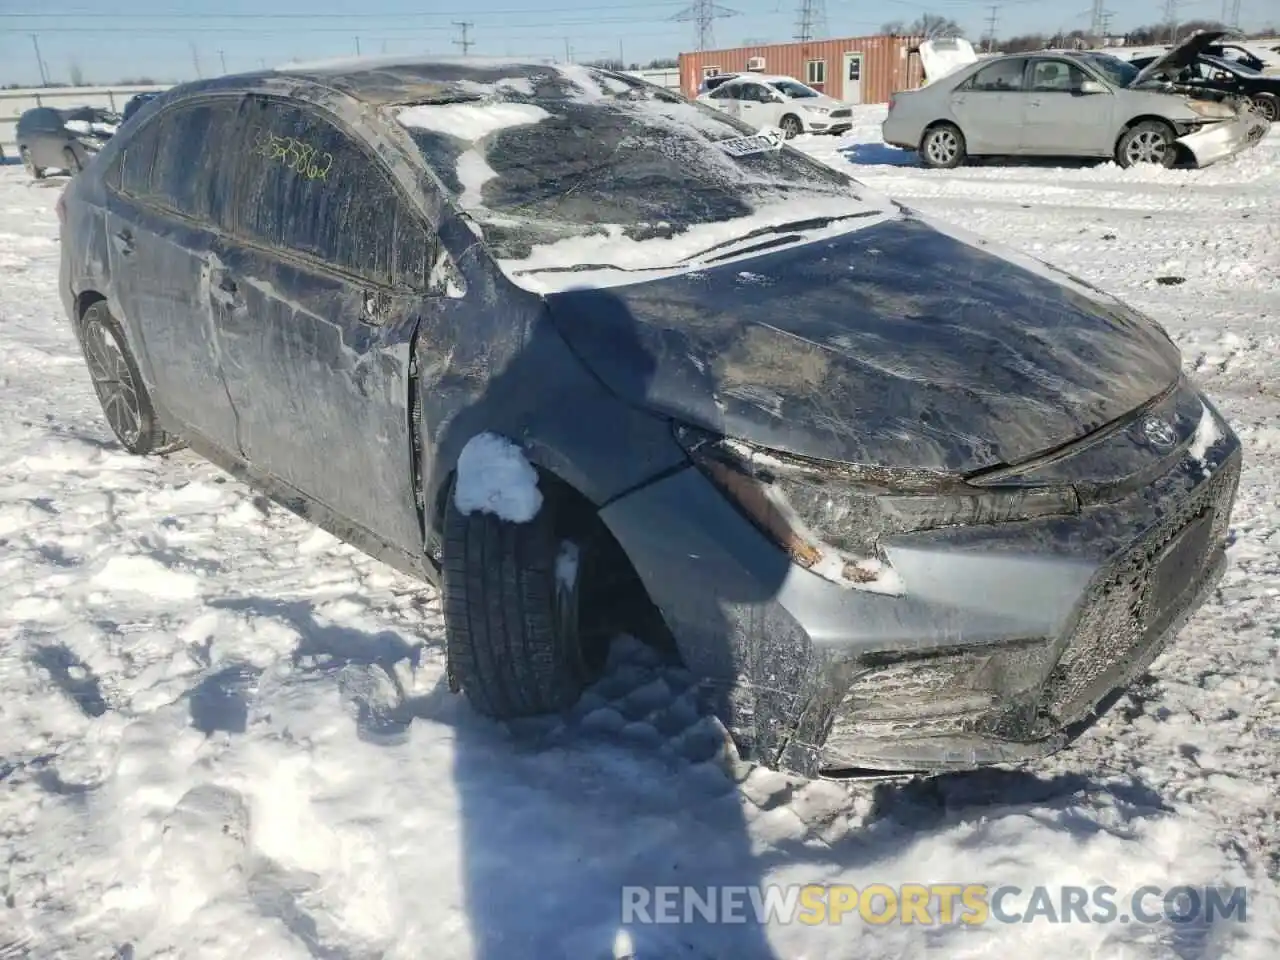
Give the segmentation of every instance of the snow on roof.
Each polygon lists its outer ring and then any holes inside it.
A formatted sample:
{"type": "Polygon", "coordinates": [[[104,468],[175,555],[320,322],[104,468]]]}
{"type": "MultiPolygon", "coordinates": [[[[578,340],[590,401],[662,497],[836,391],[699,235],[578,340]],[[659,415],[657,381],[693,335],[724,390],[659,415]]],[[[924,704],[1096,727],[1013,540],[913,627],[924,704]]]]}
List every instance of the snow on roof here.
{"type": "Polygon", "coordinates": [[[467,141],[474,141],[503,128],[539,122],[552,116],[545,109],[533,104],[488,101],[472,103],[428,104],[405,107],[395,113],[396,120],[404,127],[430,130],[451,135],[467,141]]]}
{"type": "Polygon", "coordinates": [[[331,72],[336,73],[383,69],[391,67],[424,66],[436,65],[447,66],[463,66],[478,69],[500,69],[506,67],[526,67],[532,65],[550,65],[533,59],[521,59],[471,56],[461,57],[418,55],[381,55],[330,58],[307,61],[290,61],[272,68],[276,72],[288,73],[297,72],[331,72]]]}

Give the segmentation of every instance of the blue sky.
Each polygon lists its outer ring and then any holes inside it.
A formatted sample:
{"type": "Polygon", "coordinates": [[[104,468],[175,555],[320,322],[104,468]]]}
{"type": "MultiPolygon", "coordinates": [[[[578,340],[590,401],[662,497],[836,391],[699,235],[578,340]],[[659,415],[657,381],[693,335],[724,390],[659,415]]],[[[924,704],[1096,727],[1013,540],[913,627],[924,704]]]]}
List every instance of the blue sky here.
{"type": "MultiPolygon", "coordinates": [[[[473,55],[570,56],[582,60],[623,54],[628,61],[643,61],[693,48],[694,25],[673,20],[689,0],[438,0],[430,4],[415,0],[121,0],[0,0],[0,83],[38,83],[39,71],[30,34],[35,33],[51,80],[67,82],[75,62],[90,83],[144,75],[181,82],[201,75],[248,70],[298,57],[345,55],[403,52],[457,53],[461,32],[452,22],[468,20],[473,55]]],[[[886,20],[910,20],[925,10],[957,19],[973,38],[983,33],[991,2],[999,3],[998,34],[1087,27],[1091,0],[879,0],[873,3],[826,0],[828,36],[853,36],[872,33],[886,20]]],[[[720,0],[739,14],[715,22],[717,47],[790,38],[794,30],[797,0],[720,0]]],[[[1157,21],[1163,13],[1163,0],[1109,0],[1114,29],[1157,21]]],[[[1261,26],[1266,14],[1278,19],[1276,0],[1241,0],[1242,25],[1261,26]]],[[[1220,17],[1224,0],[1182,0],[1180,18],[1220,17]]]]}

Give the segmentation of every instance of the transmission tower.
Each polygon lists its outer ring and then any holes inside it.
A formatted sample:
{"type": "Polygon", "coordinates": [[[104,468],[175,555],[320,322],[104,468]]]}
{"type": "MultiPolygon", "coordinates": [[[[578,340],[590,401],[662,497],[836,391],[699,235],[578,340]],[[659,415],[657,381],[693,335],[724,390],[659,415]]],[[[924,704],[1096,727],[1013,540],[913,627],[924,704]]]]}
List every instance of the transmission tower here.
{"type": "Polygon", "coordinates": [[[991,52],[994,46],[996,29],[998,21],[999,5],[991,5],[989,8],[989,14],[987,18],[986,45],[986,51],[991,52]]]}
{"type": "Polygon", "coordinates": [[[796,25],[794,39],[800,41],[810,41],[827,35],[828,31],[825,4],[825,0],[799,0],[796,16],[796,25]]]}
{"type": "Polygon", "coordinates": [[[1109,17],[1105,0],[1093,0],[1091,15],[1091,33],[1094,38],[1100,38],[1106,36],[1109,17]]]}
{"type": "Polygon", "coordinates": [[[697,36],[697,51],[714,48],[714,35],[713,24],[715,19],[740,15],[739,11],[723,6],[711,0],[694,0],[691,4],[676,14],[671,19],[678,22],[694,22],[697,36]]]}
{"type": "Polygon", "coordinates": [[[1238,31],[1240,23],[1240,14],[1241,0],[1224,0],[1222,21],[1225,25],[1233,30],[1238,31]]]}
{"type": "Polygon", "coordinates": [[[461,32],[461,38],[456,40],[452,41],[454,45],[460,47],[464,56],[468,55],[470,48],[474,45],[474,41],[469,39],[469,30],[475,25],[471,22],[459,21],[454,21],[453,25],[459,28],[461,32]]]}
{"type": "Polygon", "coordinates": [[[1169,31],[1169,44],[1177,44],[1178,15],[1180,0],[1165,0],[1165,8],[1164,19],[1169,31]]]}

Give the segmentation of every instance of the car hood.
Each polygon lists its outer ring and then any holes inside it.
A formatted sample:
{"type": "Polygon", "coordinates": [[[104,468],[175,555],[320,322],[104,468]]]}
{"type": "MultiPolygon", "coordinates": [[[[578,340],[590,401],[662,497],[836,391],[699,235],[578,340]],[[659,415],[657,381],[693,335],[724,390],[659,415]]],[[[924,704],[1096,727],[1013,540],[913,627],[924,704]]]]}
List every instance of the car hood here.
{"type": "Polygon", "coordinates": [[[978,57],[971,43],[963,38],[949,37],[923,41],[916,49],[920,59],[926,85],[952,73],[977,61],[978,57]]]}
{"type": "Polygon", "coordinates": [[[1180,354],[1160,329],[1122,304],[1047,266],[906,213],[897,218],[838,236],[683,274],[619,287],[576,289],[545,295],[555,325],[587,366],[625,400],[672,418],[797,456],[963,474],[986,468],[1015,465],[1068,443],[1134,410],[1177,382],[1180,354]]]}
{"type": "Polygon", "coordinates": [[[1144,83],[1162,73],[1175,74],[1190,65],[1209,47],[1226,35],[1226,31],[1201,31],[1191,35],[1143,68],[1139,72],[1129,84],[1131,88],[1144,83]]]}
{"type": "Polygon", "coordinates": [[[818,106],[833,109],[843,108],[849,106],[844,102],[826,95],[821,95],[817,97],[789,98],[787,103],[802,106],[818,106]]]}

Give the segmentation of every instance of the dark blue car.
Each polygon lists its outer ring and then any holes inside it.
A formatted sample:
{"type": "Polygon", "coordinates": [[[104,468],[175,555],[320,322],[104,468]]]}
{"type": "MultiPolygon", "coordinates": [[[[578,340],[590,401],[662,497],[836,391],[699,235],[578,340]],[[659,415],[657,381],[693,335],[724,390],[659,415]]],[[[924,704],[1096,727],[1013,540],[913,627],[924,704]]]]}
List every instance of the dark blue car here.
{"type": "Polygon", "coordinates": [[[1234,433],[1182,373],[1179,352],[1157,324],[1070,276],[911,212],[761,131],[625,75],[586,67],[466,60],[349,60],[190,83],[143,107],[63,195],[61,292],[114,436],[136,455],[189,446],[321,526],[407,573],[442,586],[450,675],[481,712],[504,719],[567,709],[603,669],[608,639],[629,630],[683,661],[747,758],[808,774],[946,770],[1041,756],[1061,747],[1105,709],[1196,609],[1220,573],[1242,453],[1234,433]]]}

